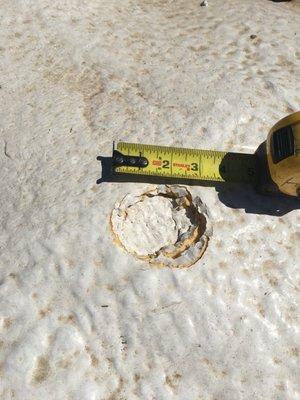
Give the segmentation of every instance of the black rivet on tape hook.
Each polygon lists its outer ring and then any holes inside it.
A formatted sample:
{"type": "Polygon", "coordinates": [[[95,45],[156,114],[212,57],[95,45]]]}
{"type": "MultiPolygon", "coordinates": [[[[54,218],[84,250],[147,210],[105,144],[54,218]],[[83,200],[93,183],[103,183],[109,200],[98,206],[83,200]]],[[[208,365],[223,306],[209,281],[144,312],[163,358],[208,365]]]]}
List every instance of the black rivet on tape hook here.
{"type": "Polygon", "coordinates": [[[144,168],[148,166],[148,162],[147,158],[140,156],[123,155],[122,153],[116,150],[113,150],[112,163],[114,168],[124,166],[142,168],[144,168]]]}

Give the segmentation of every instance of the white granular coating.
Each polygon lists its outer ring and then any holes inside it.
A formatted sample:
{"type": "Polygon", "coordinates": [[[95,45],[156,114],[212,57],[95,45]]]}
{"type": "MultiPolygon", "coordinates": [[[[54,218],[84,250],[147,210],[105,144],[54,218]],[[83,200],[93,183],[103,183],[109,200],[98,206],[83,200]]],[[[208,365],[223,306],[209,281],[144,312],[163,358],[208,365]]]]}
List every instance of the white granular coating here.
{"type": "Polygon", "coordinates": [[[152,263],[176,268],[191,266],[201,257],[206,249],[209,238],[212,234],[212,224],[207,214],[207,208],[199,198],[193,199],[188,190],[181,186],[165,186],[161,185],[154,189],[134,194],[129,194],[119,203],[115,207],[111,216],[111,223],[113,232],[120,244],[129,252],[152,263]]]}
{"type": "Polygon", "coordinates": [[[215,230],[204,256],[189,269],[154,268],[115,245],[109,227],[111,213],[115,204],[127,194],[144,189],[145,183],[94,183],[101,175],[96,155],[111,156],[112,140],[192,148],[253,152],[266,137],[269,129],[281,118],[299,109],[299,48],[300,0],[279,3],[266,0],[209,0],[209,7],[200,7],[200,0],[16,0],[1,2],[0,81],[0,178],[0,400],[298,400],[300,395],[299,376],[299,206],[289,201],[281,202],[257,196],[250,188],[239,190],[194,186],[188,188],[194,198],[200,197],[210,210],[215,230]]]}
{"type": "Polygon", "coordinates": [[[155,197],[151,198],[147,198],[128,209],[126,221],[122,218],[122,222],[118,228],[119,237],[122,243],[128,251],[136,253],[137,255],[144,256],[154,253],[162,248],[175,242],[178,236],[178,230],[173,219],[172,206],[171,200],[163,197],[155,197]]]}

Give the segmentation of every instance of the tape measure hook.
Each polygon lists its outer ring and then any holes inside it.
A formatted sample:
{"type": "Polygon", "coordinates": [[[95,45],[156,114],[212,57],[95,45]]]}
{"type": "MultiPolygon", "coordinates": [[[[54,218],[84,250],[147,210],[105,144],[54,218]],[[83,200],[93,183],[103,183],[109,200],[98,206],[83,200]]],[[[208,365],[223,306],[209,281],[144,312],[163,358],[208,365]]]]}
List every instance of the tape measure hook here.
{"type": "Polygon", "coordinates": [[[132,167],[143,168],[147,167],[149,162],[147,158],[141,156],[137,156],[125,155],[120,152],[117,150],[113,150],[112,163],[112,164],[114,168],[124,166],[132,167]]]}

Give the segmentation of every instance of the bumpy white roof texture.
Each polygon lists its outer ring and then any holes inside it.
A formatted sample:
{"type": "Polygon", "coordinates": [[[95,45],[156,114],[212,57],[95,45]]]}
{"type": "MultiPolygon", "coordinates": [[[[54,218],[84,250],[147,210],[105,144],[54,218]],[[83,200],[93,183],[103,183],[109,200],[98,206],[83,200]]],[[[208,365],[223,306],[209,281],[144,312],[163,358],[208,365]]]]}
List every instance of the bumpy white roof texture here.
{"type": "Polygon", "coordinates": [[[141,193],[127,195],[114,209],[111,216],[111,227],[117,241],[130,253],[153,264],[160,266],[167,266],[177,268],[190,266],[200,259],[207,247],[209,238],[212,234],[212,224],[207,213],[207,208],[198,197],[194,199],[186,188],[179,186],[160,186],[154,189],[141,193]]]}
{"type": "MultiPolygon", "coordinates": [[[[110,156],[113,140],[188,147],[251,152],[265,139],[269,129],[278,119],[299,108],[299,43],[300,1],[277,3],[266,0],[208,0],[208,7],[200,7],[200,0],[67,0],[19,1],[1,2],[1,88],[0,217],[0,398],[6,400],[171,400],[235,400],[298,399],[300,388],[297,378],[299,372],[299,212],[295,202],[278,202],[257,196],[251,188],[225,189],[194,186],[187,187],[193,199],[199,197],[209,210],[213,233],[201,258],[188,268],[157,267],[150,262],[161,247],[174,245],[174,240],[189,230],[190,225],[183,212],[175,215],[167,197],[145,198],[147,214],[154,209],[158,221],[149,220],[156,227],[162,217],[155,211],[164,209],[164,219],[157,239],[148,234],[148,243],[119,238],[123,245],[119,245],[111,229],[112,213],[125,197],[157,188],[144,183],[106,182],[95,184],[102,173],[96,155],[110,156]]],[[[133,212],[129,218],[138,225],[133,212]]]]}

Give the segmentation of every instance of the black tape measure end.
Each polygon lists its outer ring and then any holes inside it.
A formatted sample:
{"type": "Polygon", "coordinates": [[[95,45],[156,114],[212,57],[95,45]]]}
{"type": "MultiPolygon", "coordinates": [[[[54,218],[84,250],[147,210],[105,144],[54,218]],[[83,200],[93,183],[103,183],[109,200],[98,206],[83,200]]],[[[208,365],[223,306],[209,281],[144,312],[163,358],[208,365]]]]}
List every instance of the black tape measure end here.
{"type": "Polygon", "coordinates": [[[144,157],[140,156],[136,156],[126,155],[123,154],[117,150],[113,150],[112,163],[112,164],[114,168],[124,166],[142,168],[144,168],[148,166],[148,159],[144,157]]]}

